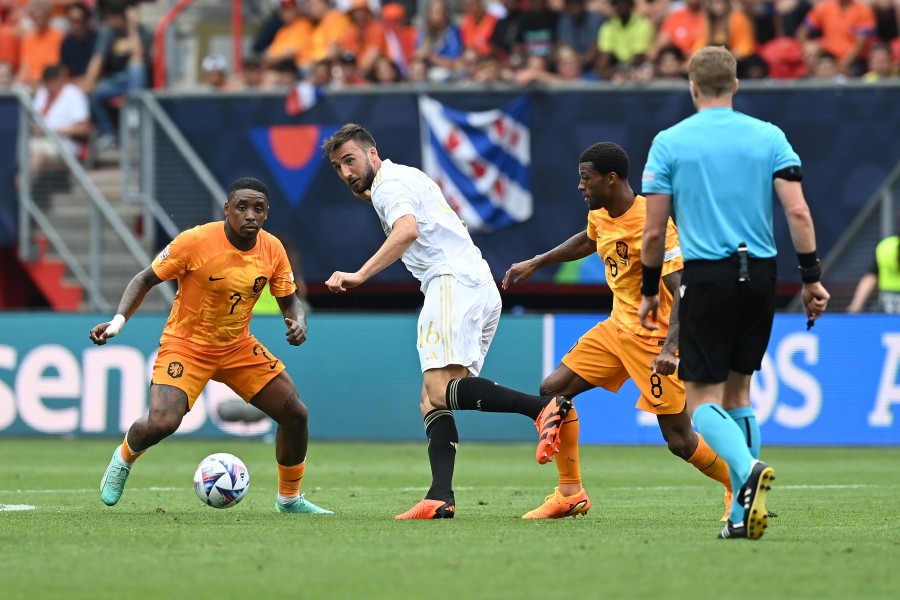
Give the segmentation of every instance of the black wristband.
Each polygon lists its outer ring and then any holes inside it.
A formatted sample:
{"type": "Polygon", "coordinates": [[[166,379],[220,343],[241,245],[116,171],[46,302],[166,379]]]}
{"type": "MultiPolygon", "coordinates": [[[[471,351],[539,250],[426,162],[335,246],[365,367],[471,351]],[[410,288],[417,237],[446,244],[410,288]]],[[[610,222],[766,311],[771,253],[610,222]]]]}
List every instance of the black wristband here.
{"type": "Polygon", "coordinates": [[[809,253],[797,253],[798,263],[801,268],[806,268],[815,267],[819,262],[817,257],[817,253],[815,250],[809,253]]]}
{"type": "Polygon", "coordinates": [[[820,261],[817,260],[815,265],[811,267],[806,267],[800,266],[799,269],[802,283],[806,284],[819,282],[822,274],[822,269],[820,261]]]}
{"type": "Polygon", "coordinates": [[[651,297],[657,295],[659,292],[659,287],[661,276],[662,266],[652,267],[646,265],[642,263],[642,275],[641,292],[643,296],[651,297]]]}

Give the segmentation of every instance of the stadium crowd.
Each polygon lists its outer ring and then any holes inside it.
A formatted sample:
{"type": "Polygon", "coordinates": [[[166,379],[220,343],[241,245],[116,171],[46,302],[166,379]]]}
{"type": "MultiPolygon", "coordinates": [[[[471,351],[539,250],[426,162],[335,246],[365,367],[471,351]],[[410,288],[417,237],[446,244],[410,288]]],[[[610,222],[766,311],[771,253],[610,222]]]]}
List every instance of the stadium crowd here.
{"type": "MultiPolygon", "coordinates": [[[[867,82],[900,77],[900,0],[393,0],[382,5],[379,0],[255,0],[263,8],[254,19],[248,10],[246,31],[253,31],[252,51],[236,70],[223,55],[209,54],[202,59],[200,85],[213,90],[290,90],[300,79],[325,89],[407,82],[425,86],[435,83],[475,84],[514,87],[584,82],[620,83],[684,80],[687,61],[700,48],[710,45],[725,46],[737,57],[741,79],[846,81],[855,77],[867,82]]],[[[151,86],[152,24],[141,20],[141,6],[155,0],[0,0],[0,89],[18,84],[43,99],[35,106],[46,115],[53,111],[60,132],[75,129],[81,138],[85,102],[97,132],[100,150],[117,144],[113,114],[124,93],[151,86]],[[47,93],[47,82],[59,87],[59,65],[68,78],[64,93],[47,93]]]]}

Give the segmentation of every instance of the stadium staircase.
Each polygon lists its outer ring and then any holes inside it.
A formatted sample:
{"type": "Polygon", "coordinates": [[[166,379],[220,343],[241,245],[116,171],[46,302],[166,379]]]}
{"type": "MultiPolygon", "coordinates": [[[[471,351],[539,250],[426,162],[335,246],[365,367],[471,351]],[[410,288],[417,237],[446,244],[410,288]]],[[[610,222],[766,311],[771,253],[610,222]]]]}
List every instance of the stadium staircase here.
{"type": "MultiPolygon", "coordinates": [[[[92,235],[90,225],[92,205],[87,193],[78,185],[69,184],[68,178],[62,173],[62,183],[45,192],[40,202],[42,209],[78,262],[86,271],[90,270],[90,247],[92,235]]],[[[92,311],[85,292],[41,231],[36,231],[34,237],[36,256],[34,261],[20,261],[25,271],[53,309],[64,311],[92,311]]],[[[124,289],[133,276],[148,265],[138,265],[119,237],[107,227],[101,226],[100,243],[101,294],[113,310],[117,307],[124,289]]],[[[156,252],[141,234],[143,211],[141,204],[123,202],[122,172],[115,157],[103,157],[114,159],[100,161],[86,172],[149,256],[154,256],[156,252]]],[[[147,294],[141,311],[167,311],[169,307],[159,294],[147,294]]]]}

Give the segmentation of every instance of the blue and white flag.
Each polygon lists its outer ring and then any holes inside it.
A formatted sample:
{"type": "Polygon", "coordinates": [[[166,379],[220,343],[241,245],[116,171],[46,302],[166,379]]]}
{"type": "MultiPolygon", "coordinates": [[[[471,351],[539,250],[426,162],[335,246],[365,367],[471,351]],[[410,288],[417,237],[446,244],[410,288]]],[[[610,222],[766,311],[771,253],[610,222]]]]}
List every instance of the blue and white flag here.
{"type": "Polygon", "coordinates": [[[499,229],[528,220],[533,214],[533,202],[530,184],[530,158],[529,99],[524,96],[496,109],[477,112],[468,112],[450,108],[427,96],[421,96],[419,100],[422,136],[422,170],[438,184],[450,205],[472,230],[484,232],[499,229]]]}

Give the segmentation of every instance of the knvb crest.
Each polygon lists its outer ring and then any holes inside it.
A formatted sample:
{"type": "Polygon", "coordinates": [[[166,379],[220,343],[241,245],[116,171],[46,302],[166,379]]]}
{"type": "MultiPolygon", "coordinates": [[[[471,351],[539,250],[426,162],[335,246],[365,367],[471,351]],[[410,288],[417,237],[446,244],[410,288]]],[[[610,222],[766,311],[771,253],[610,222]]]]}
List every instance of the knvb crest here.
{"type": "Polygon", "coordinates": [[[620,257],[622,265],[627,265],[628,261],[629,251],[628,246],[625,242],[621,241],[616,241],[616,254],[620,257]]]}
{"type": "Polygon", "coordinates": [[[254,296],[258,294],[262,291],[265,286],[267,282],[267,278],[263,276],[258,276],[254,281],[252,295],[254,296]]]}
{"type": "Polygon", "coordinates": [[[181,378],[184,372],[184,367],[180,362],[174,361],[169,364],[167,370],[168,375],[174,379],[181,378]]]}

